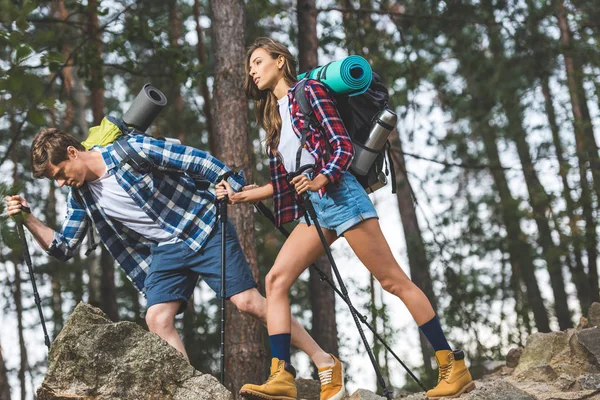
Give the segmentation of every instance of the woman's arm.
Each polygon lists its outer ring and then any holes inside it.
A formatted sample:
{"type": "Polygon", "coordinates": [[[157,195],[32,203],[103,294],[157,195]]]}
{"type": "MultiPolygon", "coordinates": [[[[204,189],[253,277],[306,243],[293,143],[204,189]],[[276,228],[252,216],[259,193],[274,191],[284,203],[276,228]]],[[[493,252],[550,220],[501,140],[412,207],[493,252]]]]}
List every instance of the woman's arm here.
{"type": "Polygon", "coordinates": [[[263,186],[257,187],[246,186],[239,192],[234,192],[228,181],[222,181],[216,185],[216,191],[217,199],[221,200],[224,196],[228,196],[230,204],[250,203],[254,203],[274,197],[273,196],[274,191],[271,183],[263,186]]]}

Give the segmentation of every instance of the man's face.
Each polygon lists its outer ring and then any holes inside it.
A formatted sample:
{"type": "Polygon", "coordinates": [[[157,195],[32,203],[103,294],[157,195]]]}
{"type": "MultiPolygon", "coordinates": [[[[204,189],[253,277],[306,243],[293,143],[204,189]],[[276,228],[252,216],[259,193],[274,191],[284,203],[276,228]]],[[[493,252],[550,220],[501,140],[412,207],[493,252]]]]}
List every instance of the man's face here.
{"type": "Polygon", "coordinates": [[[73,147],[69,146],[67,149],[68,159],[59,163],[57,166],[49,162],[45,174],[48,178],[56,181],[60,187],[66,185],[72,187],[80,187],[85,181],[86,173],[87,169],[79,156],[79,151],[73,147]]]}

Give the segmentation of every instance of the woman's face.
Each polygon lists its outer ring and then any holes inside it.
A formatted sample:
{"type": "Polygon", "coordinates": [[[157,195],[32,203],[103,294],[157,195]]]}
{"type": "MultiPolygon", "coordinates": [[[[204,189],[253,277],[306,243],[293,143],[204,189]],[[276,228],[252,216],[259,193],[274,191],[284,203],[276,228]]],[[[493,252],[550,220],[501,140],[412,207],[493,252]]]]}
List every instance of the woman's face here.
{"type": "Polygon", "coordinates": [[[257,48],[251,55],[250,60],[250,75],[260,91],[269,89],[273,91],[279,80],[283,78],[283,71],[284,57],[279,57],[274,60],[267,51],[261,48],[257,48]]]}

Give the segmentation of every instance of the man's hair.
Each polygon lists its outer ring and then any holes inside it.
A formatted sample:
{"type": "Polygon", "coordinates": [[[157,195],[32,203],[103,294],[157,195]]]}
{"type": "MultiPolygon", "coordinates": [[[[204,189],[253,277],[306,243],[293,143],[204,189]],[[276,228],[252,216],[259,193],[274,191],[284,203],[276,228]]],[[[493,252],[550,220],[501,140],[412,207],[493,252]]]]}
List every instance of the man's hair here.
{"type": "Polygon", "coordinates": [[[37,178],[43,177],[49,163],[56,165],[68,159],[67,148],[72,146],[81,151],[85,151],[84,146],[76,139],[72,136],[61,131],[55,128],[47,128],[40,131],[34,138],[31,148],[31,163],[34,177],[37,178]]]}

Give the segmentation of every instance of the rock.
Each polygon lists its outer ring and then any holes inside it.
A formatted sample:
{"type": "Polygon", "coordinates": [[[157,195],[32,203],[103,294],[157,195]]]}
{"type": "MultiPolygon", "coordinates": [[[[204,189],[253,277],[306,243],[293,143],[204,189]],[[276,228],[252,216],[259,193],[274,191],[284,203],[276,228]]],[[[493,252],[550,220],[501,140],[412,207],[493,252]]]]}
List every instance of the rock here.
{"type": "Polygon", "coordinates": [[[348,400],[386,400],[383,396],[379,396],[368,390],[362,389],[357,389],[352,395],[348,397],[348,400]]]}
{"type": "Polygon", "coordinates": [[[591,361],[597,366],[600,366],[600,327],[594,327],[589,329],[585,329],[580,331],[576,333],[577,340],[589,353],[591,357],[591,361]]]}
{"type": "Polygon", "coordinates": [[[297,389],[297,396],[299,400],[320,400],[320,382],[315,380],[309,379],[297,378],[295,381],[297,389]]]}
{"type": "Polygon", "coordinates": [[[530,336],[520,358],[519,363],[515,370],[514,374],[521,379],[530,379],[536,381],[553,381],[557,379],[558,375],[551,365],[553,356],[567,348],[569,343],[569,336],[563,332],[552,332],[550,333],[537,333],[530,336]]]}
{"type": "Polygon", "coordinates": [[[519,347],[519,348],[511,348],[506,356],[506,366],[510,368],[516,368],[519,363],[520,358],[523,352],[523,348],[519,347]]]}
{"type": "Polygon", "coordinates": [[[589,322],[588,318],[582,316],[580,319],[579,323],[576,328],[576,330],[580,330],[588,328],[592,327],[591,326],[589,322]]]}
{"type": "Polygon", "coordinates": [[[600,327],[600,303],[596,302],[591,304],[591,306],[588,312],[588,318],[590,326],[596,326],[600,327]]]}
{"type": "Polygon", "coordinates": [[[459,398],[462,400],[537,400],[535,397],[522,390],[505,380],[496,380],[484,383],[476,382],[477,386],[476,389],[468,393],[464,394],[459,398]]]}
{"type": "Polygon", "coordinates": [[[398,400],[424,400],[428,399],[425,396],[424,392],[422,393],[417,393],[401,392],[396,395],[395,399],[398,400]]]}
{"type": "Polygon", "coordinates": [[[37,392],[38,400],[61,399],[148,399],[181,400],[188,399],[233,400],[232,394],[213,377],[196,371],[179,352],[154,334],[146,331],[134,323],[126,322],[112,323],[101,310],[80,302],[50,348],[48,370],[41,386],[37,392]]]}
{"type": "Polygon", "coordinates": [[[600,374],[589,374],[581,376],[577,379],[577,383],[579,387],[578,390],[596,390],[600,389],[600,374]]]}

